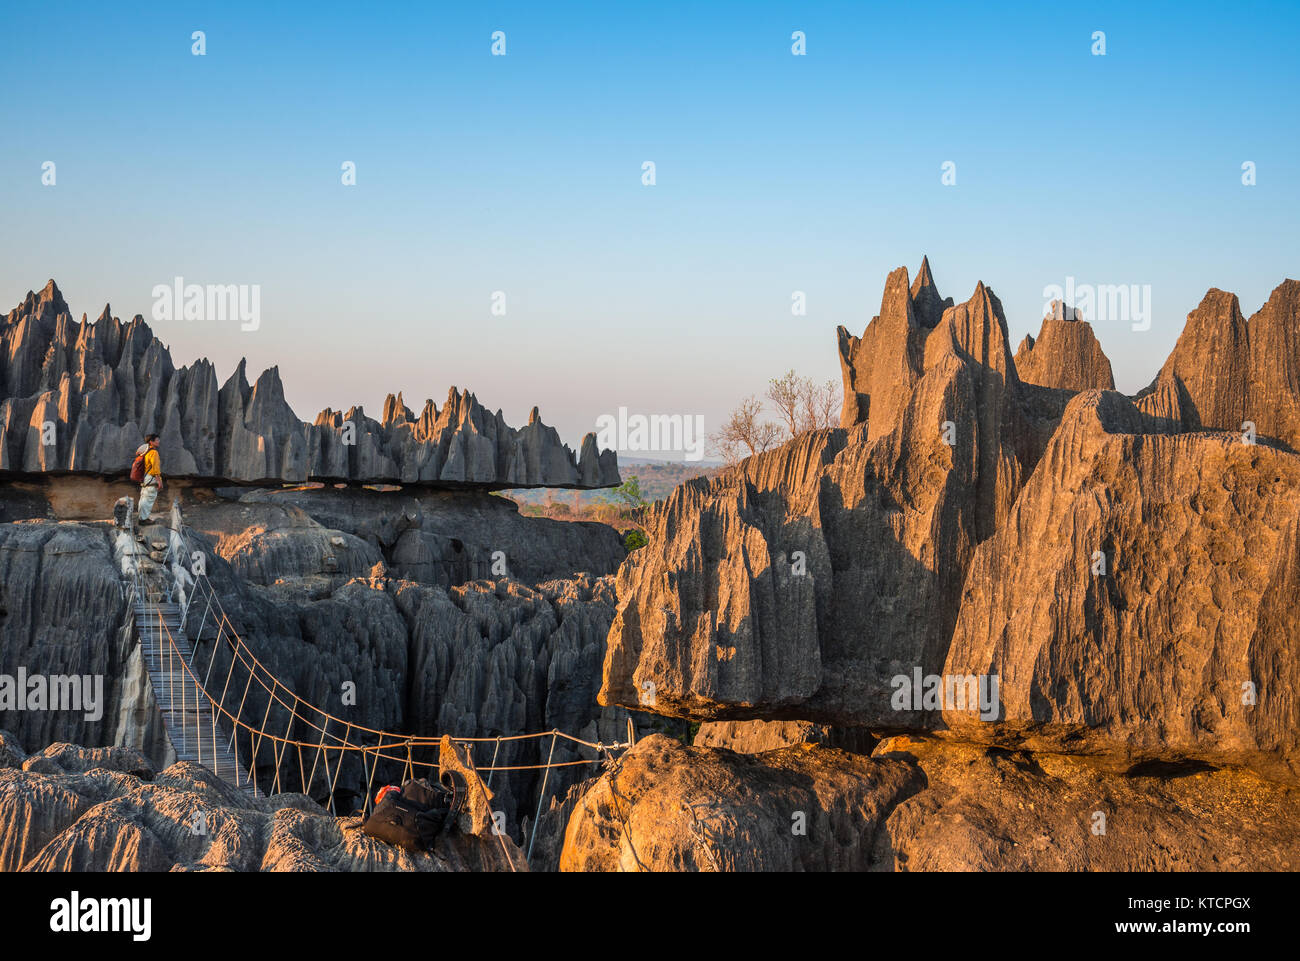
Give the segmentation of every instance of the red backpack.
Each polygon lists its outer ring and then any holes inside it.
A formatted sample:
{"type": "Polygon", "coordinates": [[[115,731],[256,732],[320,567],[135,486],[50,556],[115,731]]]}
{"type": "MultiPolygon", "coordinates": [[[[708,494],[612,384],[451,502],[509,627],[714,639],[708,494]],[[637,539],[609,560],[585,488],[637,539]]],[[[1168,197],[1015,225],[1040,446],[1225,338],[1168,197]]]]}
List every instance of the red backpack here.
{"type": "Polygon", "coordinates": [[[131,467],[130,474],[131,481],[138,483],[143,483],[144,479],[145,463],[145,453],[143,452],[136,455],[131,467]]]}

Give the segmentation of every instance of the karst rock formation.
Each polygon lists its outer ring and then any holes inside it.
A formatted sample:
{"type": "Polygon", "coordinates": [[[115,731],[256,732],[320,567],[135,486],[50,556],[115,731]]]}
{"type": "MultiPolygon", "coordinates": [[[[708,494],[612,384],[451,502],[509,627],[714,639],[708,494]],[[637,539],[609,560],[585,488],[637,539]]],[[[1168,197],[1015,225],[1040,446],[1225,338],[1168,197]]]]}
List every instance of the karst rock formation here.
{"type": "Polygon", "coordinates": [[[1075,392],[1091,389],[1115,390],[1111,366],[1088,322],[1069,316],[1059,301],[1053,303],[1053,312],[1043,319],[1038,339],[1027,334],[1013,358],[1021,382],[1075,392]]]}
{"type": "Polygon", "coordinates": [[[125,475],[143,434],[159,433],[169,476],[253,483],[314,481],[406,484],[433,487],[513,488],[534,486],[596,488],[619,484],[616,453],[598,450],[594,433],[585,436],[577,457],[533,409],[528,425],[516,430],[482,406],[470,392],[451,389],[441,410],[429,399],[418,415],[390,394],[378,422],[357,406],[345,412],[322,411],[311,424],[299,420],[287,403],[277,367],[266,370],[250,386],[243,361],[221,387],[207,359],[176,369],[168,350],[138,315],[125,325],[106,308],[96,322],[75,321],[53,279],[40,293],[30,292],[0,325],[0,475],[70,472],[111,476],[125,475]]]}
{"type": "Polygon", "coordinates": [[[1175,349],[1150,386],[1132,398],[1115,392],[1111,367],[1089,325],[1056,308],[1013,357],[1001,302],[983,282],[963,304],[940,298],[927,262],[913,284],[902,267],[888,276],[880,310],[860,338],[838,330],[845,394],[840,428],[807,432],[714,478],[687,482],[651,511],[648,546],[630,555],[617,573],[617,613],[609,635],[600,701],[698,721],[804,721],[1027,750],[1049,750],[1139,762],[1175,760],[1246,766],[1272,777],[1295,778],[1300,747],[1300,453],[1300,283],[1288,279],[1246,320],[1235,296],[1213,289],[1190,315],[1175,349]],[[988,712],[952,698],[901,700],[899,678],[997,677],[988,712]]]}
{"type": "Polygon", "coordinates": [[[809,743],[774,744],[758,755],[721,747],[686,746],[661,734],[641,740],[620,765],[572,801],[558,868],[567,871],[1241,871],[1291,871],[1300,865],[1300,792],[1247,769],[1170,764],[1115,769],[1086,756],[1012,750],[900,736],[887,739],[868,757],[809,743]],[[1093,831],[1104,817],[1105,833],[1093,831]]]}
{"type": "Polygon", "coordinates": [[[454,827],[445,827],[428,852],[409,852],[361,833],[361,817],[335,818],[306,795],[285,792],[266,798],[238,790],[195,762],[178,762],[159,772],[140,752],[117,747],[91,749],[60,742],[28,757],[13,734],[0,729],[0,871],[118,872],[217,871],[273,872],[392,871],[412,872],[527,871],[524,854],[509,838],[491,833],[490,794],[472,771],[464,772],[470,789],[466,809],[454,827]],[[195,812],[202,812],[204,831],[195,831],[195,812]]]}
{"type": "MultiPolygon", "coordinates": [[[[888,275],[879,313],[859,337],[837,332],[845,395],[839,427],[805,432],[714,477],[688,481],[646,513],[648,545],[629,553],[608,526],[528,517],[486,489],[507,486],[601,486],[618,481],[617,464],[588,436],[577,459],[538,418],[516,432],[461,393],[418,417],[394,396],[379,421],[326,411],[310,426],[293,417],[273,369],[250,388],[241,367],[221,389],[206,361],[178,370],[141,320],[74,324],[53,283],[10,314],[3,329],[0,524],[0,672],[103,674],[109,681],[98,715],[16,711],[0,733],[0,862],[9,869],[510,870],[536,818],[532,870],[1293,870],[1300,866],[1300,658],[1300,282],[1285,280],[1249,319],[1233,294],[1209,290],[1151,384],[1131,397],[1115,391],[1111,365],[1090,325],[1059,303],[1014,353],[1001,300],[982,282],[963,303],[942,297],[927,260],[913,279],[903,267],[888,275]],[[540,773],[545,741],[507,742],[492,790],[512,845],[481,841],[416,858],[370,841],[299,794],[249,802],[171,752],[131,628],[110,529],[77,505],[103,496],[98,479],[73,476],[63,490],[40,474],[121,476],[141,432],[162,434],[170,472],[213,482],[186,494],[185,520],[232,625],[295,696],[326,704],[348,680],[357,685],[357,722],[389,730],[490,737],[559,729],[607,745],[635,733],[626,755],[540,773]],[[197,795],[213,807],[222,831],[201,844],[182,834],[178,799],[197,795]],[[308,479],[355,481],[348,490],[282,485],[308,479]]],[[[354,801],[365,772],[343,766],[344,792],[354,801]]],[[[274,730],[295,728],[261,699],[274,730]]],[[[562,745],[555,761],[582,760],[562,745]]]]}

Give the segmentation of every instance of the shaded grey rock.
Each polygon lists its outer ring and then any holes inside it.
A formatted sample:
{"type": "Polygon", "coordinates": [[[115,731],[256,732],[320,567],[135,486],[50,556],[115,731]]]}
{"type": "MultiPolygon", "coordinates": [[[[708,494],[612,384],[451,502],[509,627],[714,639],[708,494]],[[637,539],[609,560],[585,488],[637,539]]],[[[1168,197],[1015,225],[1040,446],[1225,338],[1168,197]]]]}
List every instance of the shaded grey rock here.
{"type": "MultiPolygon", "coordinates": [[[[595,704],[605,637],[615,613],[611,579],[584,578],[541,584],[535,589],[509,581],[479,581],[444,591],[408,583],[395,583],[395,601],[411,629],[410,729],[469,737],[485,737],[558,729],[593,742],[613,743],[626,738],[628,712],[595,704]]],[[[496,803],[511,825],[520,824],[525,813],[531,818],[542,779],[541,771],[525,771],[495,777],[496,803]]],[[[474,759],[477,765],[519,766],[544,763],[550,755],[550,738],[476,745],[474,759]]],[[[548,794],[559,795],[597,768],[594,764],[553,769],[547,783],[548,794]]],[[[598,760],[595,752],[559,739],[553,757],[556,762],[598,760]]]]}
{"type": "Polygon", "coordinates": [[[255,584],[268,585],[287,577],[330,576],[344,580],[367,575],[383,562],[378,550],[353,535],[318,527],[305,525],[295,529],[268,530],[255,533],[245,532],[246,537],[229,540],[224,544],[225,554],[241,577],[255,584]]]}
{"type": "Polygon", "coordinates": [[[0,768],[20,767],[27,756],[16,736],[9,731],[0,729],[0,768]]]}
{"type": "MultiPolygon", "coordinates": [[[[447,589],[378,575],[341,582],[319,577],[287,577],[265,587],[247,582],[215,550],[207,555],[207,568],[233,626],[289,693],[356,725],[423,736],[494,737],[557,728],[595,742],[624,740],[629,712],[595,704],[605,637],[614,614],[611,579],[584,577],[530,587],[503,578],[494,582],[478,581],[447,589]]],[[[522,815],[534,809],[542,772],[498,773],[492,785],[512,835],[517,838],[522,815]]],[[[278,704],[270,708],[255,684],[244,711],[268,722],[268,728],[313,739],[312,728],[291,720],[278,704]]],[[[541,764],[550,751],[546,738],[502,743],[496,763],[501,766],[541,764]]],[[[356,759],[348,758],[337,777],[336,801],[342,810],[359,803],[369,776],[356,759]]],[[[590,769],[578,766],[553,770],[546,791],[561,791],[590,769]]],[[[555,760],[596,759],[596,752],[561,740],[556,746],[555,760]]],[[[275,760],[263,750],[257,773],[262,784],[274,781],[275,760]]],[[[196,647],[196,656],[205,666],[212,656],[210,626],[196,647]]],[[[477,745],[474,763],[489,767],[496,752],[491,743],[477,745]]],[[[302,789],[296,762],[281,766],[282,780],[302,789]]],[[[229,655],[217,652],[211,676],[222,679],[229,670],[229,655]]],[[[330,787],[320,775],[307,792],[323,802],[330,787]]],[[[376,783],[401,779],[401,770],[378,770],[376,783]]],[[[243,684],[226,698],[229,711],[239,710],[243,684]]],[[[240,756],[252,756],[252,744],[244,744],[240,756]]]]}
{"type": "Polygon", "coordinates": [[[476,579],[506,576],[530,583],[571,577],[581,572],[614,574],[626,553],[615,530],[606,524],[561,521],[521,515],[514,501],[479,491],[388,491],[322,489],[223,489],[213,496],[188,498],[185,508],[186,522],[214,539],[217,549],[243,576],[263,585],[285,578],[331,575],[336,585],[351,576],[366,576],[381,561],[395,577],[448,587],[476,579]]]}
{"type": "MultiPolygon", "coordinates": [[[[82,774],[48,774],[0,769],[0,869],[34,871],[171,871],[175,870],[280,871],[491,871],[528,869],[511,839],[492,836],[477,821],[445,830],[429,853],[412,853],[363,835],[359,818],[335,819],[303,795],[285,794],[256,799],[225,784],[200,765],[184,761],[165,770],[150,783],[127,774],[98,769],[82,774]]],[[[483,789],[473,772],[466,772],[474,789],[483,789]]],[[[470,810],[479,815],[483,803],[476,803],[470,810]]]]}
{"type": "Polygon", "coordinates": [[[105,532],[81,525],[44,522],[0,524],[0,675],[6,675],[16,687],[21,671],[27,675],[88,677],[101,679],[102,703],[94,710],[27,710],[4,710],[4,725],[26,744],[71,740],[93,744],[112,743],[120,693],[115,683],[130,653],[119,632],[127,613],[123,590],[105,532]]]}
{"type": "Polygon", "coordinates": [[[433,487],[607,487],[620,483],[614,451],[598,451],[593,434],[583,438],[579,459],[533,409],[528,426],[517,431],[481,406],[470,392],[451,389],[441,411],[429,399],[417,419],[397,395],[386,400],[382,422],[369,418],[359,406],[342,414],[326,409],[310,424],[300,421],[286,402],[277,367],[266,370],[250,386],[243,361],[219,389],[213,366],[205,359],[177,370],[167,350],[138,315],[125,326],[107,308],[94,323],[74,322],[53,280],[39,294],[31,293],[5,317],[0,334],[0,472],[31,473],[66,471],[115,476],[128,474],[134,451],[146,433],[159,433],[166,476],[255,483],[313,480],[405,484],[433,487]],[[53,444],[42,428],[47,422],[54,427],[53,444]]]}
{"type": "MultiPolygon", "coordinates": [[[[384,577],[382,560],[358,578],[341,561],[339,573],[321,574],[321,551],[352,552],[368,564],[380,551],[356,534],[322,527],[293,502],[215,503],[213,525],[238,531],[218,542],[235,563],[229,563],[201,533],[190,532],[234,627],[291,693],[360,726],[424,735],[492,736],[558,729],[607,744],[625,738],[628,711],[597,706],[594,696],[613,608],[612,582],[590,576],[533,587],[505,579],[452,590],[384,577]],[[264,520],[270,530],[247,534],[264,520]]],[[[110,528],[68,523],[0,524],[0,673],[87,674],[103,676],[103,716],[96,722],[48,711],[6,711],[5,724],[15,732],[13,763],[27,761],[18,744],[73,737],[142,752],[158,768],[174,760],[130,629],[120,572],[109,544],[110,528]]],[[[513,833],[535,803],[541,777],[532,771],[499,775],[494,784],[513,833]]],[[[214,657],[216,612],[199,607],[187,622],[204,675],[222,678],[231,668],[224,644],[214,657]]],[[[357,495],[382,496],[372,491],[327,499],[339,520],[357,519],[357,530],[396,533],[376,500],[368,512],[357,495]]],[[[316,740],[320,734],[289,718],[278,704],[268,712],[265,692],[255,685],[244,707],[247,716],[266,717],[268,728],[316,740]]],[[[359,800],[367,780],[359,762],[348,761],[340,772],[340,809],[359,800]]],[[[549,740],[504,745],[499,763],[538,764],[545,760],[549,740]]],[[[589,769],[579,766],[554,772],[547,791],[562,791],[589,769]]],[[[481,508],[487,516],[507,515],[526,530],[512,503],[491,497],[481,508]]],[[[434,500],[432,525],[454,525],[458,505],[434,500]]],[[[265,749],[258,754],[258,777],[264,785],[274,781],[274,757],[265,749]]],[[[595,753],[560,742],[556,759],[595,758],[595,753]]],[[[38,756],[29,766],[53,773],[63,770],[53,758],[38,756]]],[[[283,779],[300,788],[301,773],[283,766],[283,779]]],[[[243,689],[228,692],[228,710],[238,711],[243,689]]],[[[310,791],[322,801],[329,788],[320,776],[310,791]]],[[[241,742],[241,757],[252,757],[252,744],[241,742]]]]}

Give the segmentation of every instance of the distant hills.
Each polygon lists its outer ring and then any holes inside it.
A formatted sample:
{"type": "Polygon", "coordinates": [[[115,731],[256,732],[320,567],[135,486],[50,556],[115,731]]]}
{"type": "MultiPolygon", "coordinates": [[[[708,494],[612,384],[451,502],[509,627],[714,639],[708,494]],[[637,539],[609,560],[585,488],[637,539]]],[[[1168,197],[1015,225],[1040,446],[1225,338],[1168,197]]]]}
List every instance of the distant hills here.
{"type": "MultiPolygon", "coordinates": [[[[652,503],[663,499],[678,485],[693,478],[702,476],[714,477],[725,468],[720,463],[703,461],[695,462],[657,460],[648,458],[625,458],[620,458],[620,468],[624,482],[635,476],[647,501],[652,503]]],[[[609,502],[614,497],[611,490],[587,490],[553,491],[534,489],[515,489],[501,492],[522,505],[541,505],[551,502],[569,503],[573,508],[581,510],[609,502]]]]}

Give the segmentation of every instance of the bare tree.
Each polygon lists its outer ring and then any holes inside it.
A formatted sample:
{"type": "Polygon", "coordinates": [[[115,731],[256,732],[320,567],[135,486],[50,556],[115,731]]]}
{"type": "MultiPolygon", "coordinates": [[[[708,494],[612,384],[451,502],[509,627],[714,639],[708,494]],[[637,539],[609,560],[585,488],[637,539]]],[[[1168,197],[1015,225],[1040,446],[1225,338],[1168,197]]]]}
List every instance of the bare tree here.
{"type": "Polygon", "coordinates": [[[764,403],[754,396],[747,397],[730,415],[719,431],[709,435],[710,448],[729,465],[737,463],[745,457],[760,453],[797,436],[804,431],[837,426],[836,410],[839,399],[835,383],[831,380],[819,386],[810,378],[801,377],[792,368],[780,377],[771,379],[765,392],[766,399],[778,414],[781,424],[761,420],[764,403]]]}
{"type": "Polygon", "coordinates": [[[792,439],[803,431],[837,426],[833,419],[838,398],[835,384],[831,380],[819,386],[810,378],[798,376],[792,368],[779,378],[770,380],[765,396],[776,409],[785,427],[786,439],[792,439]]]}
{"type": "Polygon", "coordinates": [[[733,410],[718,432],[708,435],[711,448],[729,465],[737,463],[744,458],[767,450],[780,442],[781,429],[775,424],[760,419],[764,404],[752,395],[742,401],[739,407],[733,410]]]}
{"type": "Polygon", "coordinates": [[[803,380],[800,393],[800,425],[802,430],[831,428],[837,426],[836,409],[841,400],[836,384],[831,380],[818,387],[810,378],[803,380]]]}
{"type": "Polygon", "coordinates": [[[804,379],[800,377],[791,369],[782,376],[770,380],[766,392],[766,397],[776,409],[785,426],[789,439],[795,436],[801,431],[800,420],[806,386],[804,379]]]}

